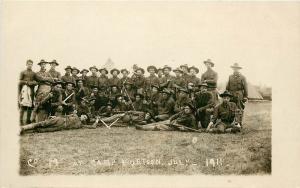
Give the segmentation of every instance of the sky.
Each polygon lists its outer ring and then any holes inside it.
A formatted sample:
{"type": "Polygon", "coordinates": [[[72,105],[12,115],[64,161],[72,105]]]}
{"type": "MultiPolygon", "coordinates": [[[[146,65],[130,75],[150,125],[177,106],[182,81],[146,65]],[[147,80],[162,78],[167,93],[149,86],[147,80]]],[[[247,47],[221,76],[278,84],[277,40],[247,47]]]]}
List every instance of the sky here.
{"type": "Polygon", "coordinates": [[[80,69],[95,65],[100,68],[110,57],[114,63],[116,68],[131,68],[134,63],[144,68],[150,65],[158,66],[169,65],[174,68],[186,63],[200,68],[199,78],[205,70],[203,60],[210,59],[215,63],[214,70],[218,72],[220,82],[226,82],[232,71],[230,67],[233,63],[238,63],[244,68],[240,71],[246,76],[248,81],[254,84],[272,86],[276,70],[285,63],[299,58],[299,53],[300,11],[299,4],[287,3],[278,3],[198,2],[62,2],[5,2],[2,7],[2,31],[3,49],[2,53],[6,64],[12,64],[17,73],[23,70],[27,59],[32,59],[35,63],[34,70],[40,69],[36,64],[42,59],[49,61],[56,59],[60,64],[57,69],[61,71],[68,65],[74,66],[80,69]]]}

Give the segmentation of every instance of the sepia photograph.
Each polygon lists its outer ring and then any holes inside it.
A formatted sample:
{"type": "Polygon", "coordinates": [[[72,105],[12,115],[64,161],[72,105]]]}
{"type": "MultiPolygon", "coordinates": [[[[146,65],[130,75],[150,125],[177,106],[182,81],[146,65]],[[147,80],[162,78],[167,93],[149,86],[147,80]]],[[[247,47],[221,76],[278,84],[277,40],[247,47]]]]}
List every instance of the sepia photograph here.
{"type": "MultiPolygon", "coordinates": [[[[1,109],[8,113],[2,117],[3,122],[15,122],[6,130],[11,133],[15,151],[14,158],[16,176],[26,178],[81,175],[80,177],[99,176],[157,176],[161,177],[176,176],[191,177],[195,176],[214,177],[227,177],[227,176],[272,178],[274,174],[274,141],[281,142],[277,133],[274,139],[274,106],[272,93],[278,92],[277,80],[285,80],[284,75],[278,72],[294,59],[300,59],[294,52],[299,51],[300,43],[300,8],[299,3],[250,2],[156,1],[6,1],[2,3],[1,24],[1,51],[2,57],[1,68],[3,88],[8,87],[11,92],[5,95],[13,99],[10,105],[1,109]],[[290,52],[283,49],[287,46],[291,48],[290,52]],[[284,62],[287,55],[291,58],[284,62]]],[[[2,135],[8,124],[1,123],[2,135]]],[[[8,134],[2,138],[4,147],[8,134]]],[[[3,96],[2,100],[11,101],[3,96]]]]}

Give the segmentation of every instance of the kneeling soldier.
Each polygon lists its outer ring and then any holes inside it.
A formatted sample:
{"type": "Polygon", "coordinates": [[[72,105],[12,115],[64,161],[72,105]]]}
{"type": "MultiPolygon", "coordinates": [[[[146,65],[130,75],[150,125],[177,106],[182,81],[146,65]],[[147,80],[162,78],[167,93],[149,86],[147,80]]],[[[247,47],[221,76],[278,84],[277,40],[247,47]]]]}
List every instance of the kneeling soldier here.
{"type": "Polygon", "coordinates": [[[241,128],[239,124],[236,120],[236,115],[237,107],[235,103],[231,102],[230,101],[230,100],[232,96],[228,91],[225,91],[219,95],[223,98],[223,102],[215,107],[214,112],[214,114],[212,120],[209,124],[206,130],[207,132],[216,133],[221,133],[230,132],[234,133],[239,132],[241,128]]]}

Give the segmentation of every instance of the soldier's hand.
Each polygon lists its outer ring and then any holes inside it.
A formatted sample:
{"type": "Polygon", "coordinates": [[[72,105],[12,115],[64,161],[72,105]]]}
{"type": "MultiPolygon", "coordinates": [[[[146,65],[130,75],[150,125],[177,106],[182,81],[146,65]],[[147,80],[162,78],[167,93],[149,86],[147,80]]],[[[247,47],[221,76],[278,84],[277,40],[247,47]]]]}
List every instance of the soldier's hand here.
{"type": "Polygon", "coordinates": [[[51,98],[52,96],[53,98],[53,93],[50,92],[48,96],[51,98]]]}

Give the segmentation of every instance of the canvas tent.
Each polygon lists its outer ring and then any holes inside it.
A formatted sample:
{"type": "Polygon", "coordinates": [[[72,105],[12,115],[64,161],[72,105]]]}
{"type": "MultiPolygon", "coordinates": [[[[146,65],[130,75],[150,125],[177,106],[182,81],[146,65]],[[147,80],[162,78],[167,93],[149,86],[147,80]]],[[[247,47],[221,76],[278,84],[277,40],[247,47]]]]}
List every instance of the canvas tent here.
{"type": "MultiPolygon", "coordinates": [[[[248,82],[248,99],[251,100],[263,100],[263,97],[262,96],[256,88],[255,86],[248,82]]],[[[218,89],[219,93],[221,93],[225,91],[226,87],[226,84],[228,83],[221,83],[219,84],[218,85],[218,89]]]]}

